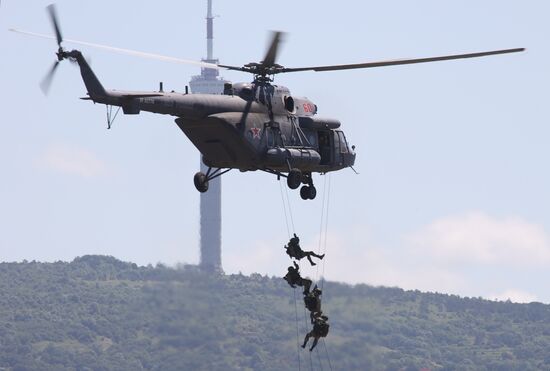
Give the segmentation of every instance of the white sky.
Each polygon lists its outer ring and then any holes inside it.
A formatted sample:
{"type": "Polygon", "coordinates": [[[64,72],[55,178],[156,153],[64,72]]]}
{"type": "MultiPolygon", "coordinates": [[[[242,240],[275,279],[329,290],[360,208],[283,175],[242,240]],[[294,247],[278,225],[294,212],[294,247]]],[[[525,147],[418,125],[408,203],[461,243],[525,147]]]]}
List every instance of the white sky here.
{"type": "MultiPolygon", "coordinates": [[[[215,0],[215,54],[223,63],[237,65],[262,59],[270,29],[289,32],[278,62],[289,67],[427,56],[517,47],[528,47],[527,53],[472,60],[339,72],[290,74],[277,77],[277,83],[288,86],[295,95],[309,97],[318,105],[320,115],[340,118],[349,141],[357,146],[356,175],[349,169],[332,174],[325,277],[331,280],[392,286],[491,298],[550,302],[550,176],[548,170],[550,128],[548,111],[550,47],[548,43],[550,4],[546,1],[471,0],[451,1],[282,1],[272,2],[215,0]]],[[[53,33],[45,12],[46,1],[3,0],[0,10],[0,42],[3,52],[0,61],[0,170],[0,259],[5,261],[34,260],[44,261],[69,260],[84,254],[106,254],[138,263],[198,263],[198,194],[191,180],[198,167],[198,152],[167,115],[119,116],[112,130],[106,131],[105,107],[77,99],[86,93],[77,68],[67,63],[61,64],[48,98],[43,97],[37,85],[54,60],[55,42],[24,37],[7,31],[11,27],[42,33],[53,33]]],[[[206,55],[205,28],[206,0],[141,2],[96,0],[92,2],[57,1],[64,37],[197,60],[206,55]]],[[[223,178],[223,264],[226,272],[284,274],[289,261],[282,248],[287,236],[279,183],[269,174],[231,172],[223,178]]],[[[146,60],[83,48],[92,61],[92,67],[106,88],[155,91],[162,80],[166,89],[182,91],[192,75],[200,73],[196,67],[146,60]]],[[[297,191],[289,192],[295,227],[305,247],[318,249],[324,176],[315,176],[318,193],[316,201],[302,202],[297,191]]],[[[235,72],[222,73],[230,81],[249,81],[249,76],[235,72]]],[[[315,278],[317,270],[305,270],[315,278]]]]}

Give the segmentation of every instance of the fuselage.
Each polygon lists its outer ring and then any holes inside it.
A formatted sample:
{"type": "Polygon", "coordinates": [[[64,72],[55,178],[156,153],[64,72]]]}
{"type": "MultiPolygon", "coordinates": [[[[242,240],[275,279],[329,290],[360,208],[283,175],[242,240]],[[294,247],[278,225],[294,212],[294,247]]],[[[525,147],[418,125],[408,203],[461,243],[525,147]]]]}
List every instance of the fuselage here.
{"type": "Polygon", "coordinates": [[[203,94],[186,94],[175,92],[149,92],[105,90],[78,51],[71,51],[71,56],[78,62],[88,93],[90,99],[97,103],[121,107],[125,114],[138,114],[143,111],[174,116],[179,127],[202,154],[204,163],[213,168],[231,168],[243,170],[267,170],[285,173],[294,167],[304,172],[316,172],[325,173],[354,165],[355,154],[348,144],[338,120],[317,117],[317,106],[307,98],[293,97],[286,87],[274,85],[267,82],[242,83],[226,86],[224,93],[219,95],[203,94]]]}

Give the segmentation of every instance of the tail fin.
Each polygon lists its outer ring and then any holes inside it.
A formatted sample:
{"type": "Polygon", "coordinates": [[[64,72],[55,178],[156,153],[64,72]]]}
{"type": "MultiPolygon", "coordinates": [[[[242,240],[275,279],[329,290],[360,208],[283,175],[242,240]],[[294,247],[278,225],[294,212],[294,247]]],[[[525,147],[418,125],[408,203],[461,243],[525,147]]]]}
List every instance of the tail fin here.
{"type": "Polygon", "coordinates": [[[79,66],[84,83],[88,91],[88,95],[93,99],[103,97],[107,95],[106,91],[94,73],[84,57],[81,52],[77,50],[74,50],[68,53],[70,57],[75,59],[79,66]]]}

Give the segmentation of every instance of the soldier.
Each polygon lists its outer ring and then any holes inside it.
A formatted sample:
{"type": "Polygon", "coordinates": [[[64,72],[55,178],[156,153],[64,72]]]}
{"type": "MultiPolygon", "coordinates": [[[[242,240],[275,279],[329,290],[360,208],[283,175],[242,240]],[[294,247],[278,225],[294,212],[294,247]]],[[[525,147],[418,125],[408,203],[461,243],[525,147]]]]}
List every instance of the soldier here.
{"type": "Polygon", "coordinates": [[[307,258],[312,266],[317,265],[312,261],[311,256],[313,256],[320,259],[324,259],[324,255],[318,255],[311,251],[303,251],[299,244],[299,238],[294,232],[294,237],[289,240],[288,246],[286,245],[283,247],[286,249],[286,253],[292,258],[299,260],[305,257],[307,258]]]}
{"type": "Polygon", "coordinates": [[[310,318],[312,325],[314,322],[314,318],[322,313],[321,308],[321,300],[320,296],[322,295],[322,291],[316,285],[312,291],[306,295],[304,295],[304,302],[305,306],[310,312],[310,318]]]}
{"type": "Polygon", "coordinates": [[[309,291],[312,281],[308,279],[301,277],[299,271],[299,266],[293,261],[294,267],[288,267],[288,273],[283,277],[293,289],[297,286],[305,287],[303,291],[304,295],[308,295],[309,291]]]}
{"type": "Polygon", "coordinates": [[[302,348],[306,348],[305,347],[310,337],[314,337],[313,344],[309,350],[312,351],[318,343],[319,338],[327,336],[329,330],[328,317],[323,315],[322,316],[320,312],[315,318],[312,331],[309,332],[306,336],[303,343],[302,348]]]}

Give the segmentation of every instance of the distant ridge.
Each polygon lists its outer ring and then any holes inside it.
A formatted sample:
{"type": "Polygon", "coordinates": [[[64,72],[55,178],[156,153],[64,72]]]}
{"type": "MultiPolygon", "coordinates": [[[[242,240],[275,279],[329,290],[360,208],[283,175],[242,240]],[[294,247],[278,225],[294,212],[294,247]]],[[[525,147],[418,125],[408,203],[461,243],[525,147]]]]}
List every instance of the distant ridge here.
{"type": "MultiPolygon", "coordinates": [[[[294,296],[284,280],[260,275],[208,275],[191,265],[173,269],[161,265],[144,267],[105,256],[87,255],[68,262],[45,263],[29,262],[0,264],[0,369],[17,370],[164,370],[187,369],[220,370],[277,370],[298,369],[298,353],[303,367],[310,365],[309,352],[296,348],[297,336],[294,296]]],[[[324,282],[324,305],[330,316],[331,329],[326,344],[333,370],[550,370],[550,306],[538,303],[520,304],[388,288],[324,282]]],[[[319,346],[311,361],[315,369],[330,369],[324,347],[319,346]]],[[[299,341],[306,332],[301,302],[297,302],[299,341]]]]}

